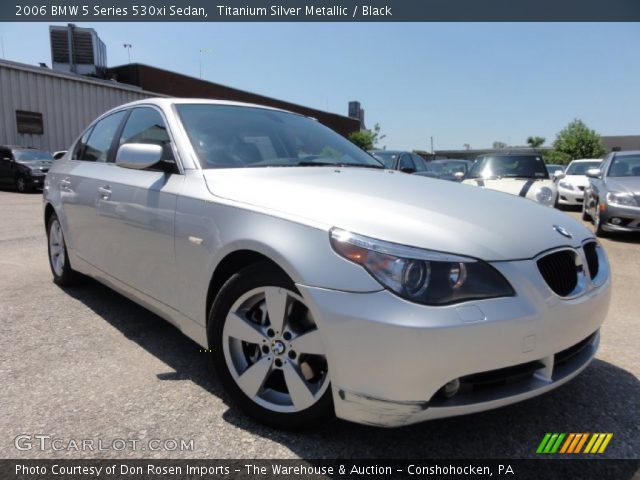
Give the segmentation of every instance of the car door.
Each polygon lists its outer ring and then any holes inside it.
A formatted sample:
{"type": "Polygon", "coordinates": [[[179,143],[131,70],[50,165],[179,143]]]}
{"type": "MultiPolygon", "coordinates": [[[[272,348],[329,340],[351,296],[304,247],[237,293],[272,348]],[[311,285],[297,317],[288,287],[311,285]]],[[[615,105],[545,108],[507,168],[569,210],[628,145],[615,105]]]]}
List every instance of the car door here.
{"type": "Polygon", "coordinates": [[[172,143],[162,113],[154,107],[141,106],[131,110],[114,145],[114,161],[120,145],[135,143],[147,143],[158,144],[163,147],[163,161],[156,167],[140,170],[121,167],[112,162],[97,186],[97,195],[95,204],[96,222],[95,236],[101,239],[102,248],[94,260],[97,267],[129,286],[170,306],[177,306],[176,270],[174,246],[174,222],[176,201],[185,177],[179,172],[172,143]]]}
{"type": "Polygon", "coordinates": [[[97,190],[106,171],[114,167],[107,162],[114,139],[125,116],[126,111],[120,111],[102,118],[87,130],[76,144],[70,160],[60,163],[55,175],[49,181],[55,183],[55,188],[59,193],[62,206],[60,217],[68,248],[85,261],[95,266],[96,257],[103,248],[103,240],[95,237],[96,219],[94,210],[97,197],[97,190]]]}

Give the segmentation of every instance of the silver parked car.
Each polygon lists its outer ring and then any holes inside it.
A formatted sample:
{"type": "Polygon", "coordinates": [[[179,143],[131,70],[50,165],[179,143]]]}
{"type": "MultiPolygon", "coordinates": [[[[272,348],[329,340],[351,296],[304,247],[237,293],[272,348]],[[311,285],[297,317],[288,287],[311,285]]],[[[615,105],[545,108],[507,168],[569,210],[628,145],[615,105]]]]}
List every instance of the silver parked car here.
{"type": "Polygon", "coordinates": [[[596,235],[601,236],[609,232],[640,232],[640,151],[625,151],[621,152],[613,152],[606,156],[599,168],[587,170],[586,174],[589,179],[589,183],[584,192],[584,199],[582,212],[583,220],[592,219],[596,235]]]}
{"type": "Polygon", "coordinates": [[[313,119],[280,110],[227,102],[186,99],[155,99],[128,104],[104,114],[92,124],[49,171],[44,194],[44,217],[47,228],[49,257],[55,283],[67,285],[81,273],[92,276],[168,320],[201,345],[210,349],[217,377],[240,408],[260,421],[282,427],[310,425],[332,416],[366,424],[395,426],[500,407],[541,394],[570,380],[591,362],[599,342],[599,330],[608,310],[611,282],[606,254],[587,228],[560,212],[498,192],[386,170],[374,158],[313,119]]]}

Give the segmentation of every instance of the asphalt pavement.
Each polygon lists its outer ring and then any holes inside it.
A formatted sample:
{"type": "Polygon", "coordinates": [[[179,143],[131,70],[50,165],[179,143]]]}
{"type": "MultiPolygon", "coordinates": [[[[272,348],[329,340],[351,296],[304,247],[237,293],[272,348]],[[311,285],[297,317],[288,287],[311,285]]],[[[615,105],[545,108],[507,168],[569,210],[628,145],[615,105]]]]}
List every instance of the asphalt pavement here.
{"type": "Polygon", "coordinates": [[[424,423],[399,429],[380,429],[336,421],[316,431],[294,433],[270,429],[245,418],[229,401],[209,365],[208,353],[160,318],[91,279],[65,290],[52,283],[47,259],[41,195],[0,191],[0,454],[0,458],[443,458],[535,458],[535,449],[546,432],[610,432],[614,435],[603,457],[612,458],[638,458],[640,450],[640,318],[640,236],[622,236],[603,240],[613,270],[613,298],[597,358],[583,373],[569,383],[543,396],[493,411],[424,423]],[[85,440],[94,440],[92,451],[85,440]]]}

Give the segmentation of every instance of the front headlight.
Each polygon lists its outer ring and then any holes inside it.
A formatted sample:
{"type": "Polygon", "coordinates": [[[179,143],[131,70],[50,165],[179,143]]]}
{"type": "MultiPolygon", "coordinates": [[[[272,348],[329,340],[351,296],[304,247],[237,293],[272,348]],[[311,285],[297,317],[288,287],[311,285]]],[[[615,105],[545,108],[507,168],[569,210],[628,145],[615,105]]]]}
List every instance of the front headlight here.
{"type": "Polygon", "coordinates": [[[634,197],[631,193],[621,192],[609,192],[606,196],[607,203],[614,205],[627,206],[638,206],[638,205],[634,197]]]}
{"type": "Polygon", "coordinates": [[[574,190],[574,186],[570,183],[564,181],[560,181],[559,184],[559,186],[568,190],[574,190]]]}
{"type": "Polygon", "coordinates": [[[334,251],[343,257],[363,267],[382,285],[404,299],[417,303],[429,305],[445,305],[469,300],[491,298],[516,295],[513,288],[499,272],[487,263],[471,258],[395,244],[359,235],[334,227],[330,232],[330,241],[334,251]]]}
{"type": "Polygon", "coordinates": [[[553,202],[553,191],[548,187],[542,186],[536,193],[536,201],[545,205],[551,205],[553,202]]]}

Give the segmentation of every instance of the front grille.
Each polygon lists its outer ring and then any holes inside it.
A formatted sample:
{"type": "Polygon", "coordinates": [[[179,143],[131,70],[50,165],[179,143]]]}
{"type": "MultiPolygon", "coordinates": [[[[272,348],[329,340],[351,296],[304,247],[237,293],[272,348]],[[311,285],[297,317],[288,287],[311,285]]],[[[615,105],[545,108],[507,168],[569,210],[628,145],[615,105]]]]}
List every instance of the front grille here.
{"type": "Polygon", "coordinates": [[[584,191],[585,187],[583,186],[578,186],[578,188],[580,191],[584,191]]]}
{"type": "Polygon", "coordinates": [[[563,250],[548,255],[538,260],[537,262],[539,270],[549,287],[558,295],[564,297],[569,295],[576,288],[578,281],[577,269],[575,259],[575,252],[568,250],[563,250]]]}
{"type": "Polygon", "coordinates": [[[544,368],[544,364],[538,360],[526,363],[512,366],[500,369],[468,375],[460,378],[461,388],[463,391],[469,388],[475,390],[509,384],[529,378],[539,369],[544,368]]]}
{"type": "Polygon", "coordinates": [[[592,279],[596,277],[599,271],[599,262],[597,252],[597,246],[596,242],[590,242],[585,244],[583,248],[587,262],[588,267],[590,275],[592,279]]]}

